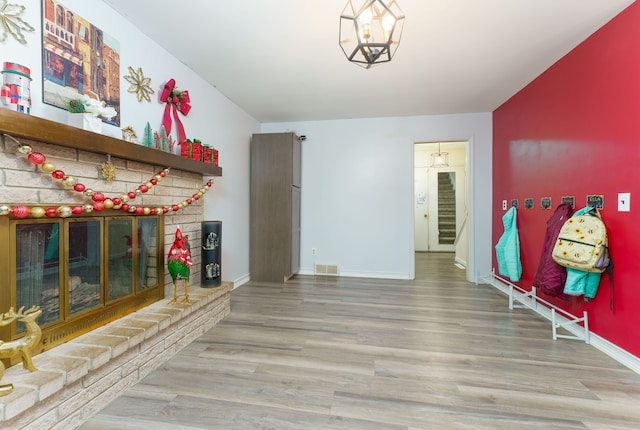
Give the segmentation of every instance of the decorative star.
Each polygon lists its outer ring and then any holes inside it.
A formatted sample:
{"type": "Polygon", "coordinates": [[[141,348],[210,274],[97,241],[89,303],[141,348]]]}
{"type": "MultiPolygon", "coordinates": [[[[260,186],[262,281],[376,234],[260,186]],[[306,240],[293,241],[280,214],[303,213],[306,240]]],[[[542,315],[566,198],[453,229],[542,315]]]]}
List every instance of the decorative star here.
{"type": "Polygon", "coordinates": [[[8,4],[6,0],[0,0],[0,24],[1,22],[0,30],[3,30],[0,34],[0,42],[4,42],[10,33],[18,42],[25,44],[27,43],[26,39],[22,33],[22,31],[36,31],[33,27],[21,18],[19,16],[26,10],[25,6],[14,4],[8,4]]]}
{"type": "Polygon", "coordinates": [[[107,157],[107,161],[101,164],[101,174],[103,179],[108,182],[111,182],[116,179],[116,170],[115,166],[111,161],[111,157],[108,153],[107,157]]]}
{"type": "Polygon", "coordinates": [[[128,68],[130,74],[123,77],[131,84],[127,91],[130,93],[136,93],[137,99],[140,103],[144,99],[151,103],[151,99],[150,95],[156,92],[150,87],[151,79],[144,76],[142,69],[140,67],[135,71],[130,65],[128,68]]]}

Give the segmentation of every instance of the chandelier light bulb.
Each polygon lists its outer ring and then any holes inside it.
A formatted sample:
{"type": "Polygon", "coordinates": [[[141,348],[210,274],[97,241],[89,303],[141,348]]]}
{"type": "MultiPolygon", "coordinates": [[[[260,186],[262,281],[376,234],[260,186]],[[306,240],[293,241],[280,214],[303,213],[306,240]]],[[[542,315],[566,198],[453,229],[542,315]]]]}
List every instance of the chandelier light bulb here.
{"type": "Polygon", "coordinates": [[[395,24],[395,19],[392,15],[388,14],[387,14],[383,17],[382,22],[382,26],[384,30],[385,36],[385,41],[389,41],[390,39],[391,33],[395,24]]]}
{"type": "Polygon", "coordinates": [[[367,8],[359,15],[358,20],[362,28],[361,39],[368,41],[371,37],[371,24],[373,15],[370,8],[367,8]]]}

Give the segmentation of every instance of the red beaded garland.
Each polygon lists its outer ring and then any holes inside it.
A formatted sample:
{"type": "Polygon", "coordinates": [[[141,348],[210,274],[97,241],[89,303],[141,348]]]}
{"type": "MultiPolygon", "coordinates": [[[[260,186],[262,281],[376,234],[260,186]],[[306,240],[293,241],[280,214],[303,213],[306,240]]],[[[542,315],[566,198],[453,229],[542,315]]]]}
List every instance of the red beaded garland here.
{"type": "MultiPolygon", "coordinates": [[[[136,189],[142,193],[149,192],[150,186],[156,186],[159,180],[154,177],[149,180],[146,184],[142,184],[136,189]]],[[[62,170],[55,170],[51,173],[53,177],[60,180],[65,180],[70,179],[62,170]]],[[[45,156],[39,153],[32,153],[37,155],[33,158],[33,162],[37,164],[44,164],[45,160],[46,160],[45,156]]],[[[82,192],[86,191],[86,186],[82,184],[75,184],[73,187],[75,191],[82,192]]],[[[126,194],[131,200],[136,198],[138,196],[138,192],[134,191],[131,191],[126,194]]],[[[167,169],[161,171],[155,176],[162,178],[166,177],[167,169]]],[[[75,178],[71,178],[74,180],[75,182],[75,178]]]]}
{"type": "MultiPolygon", "coordinates": [[[[37,165],[47,165],[41,167],[42,171],[47,173],[51,172],[52,177],[63,181],[65,185],[72,187],[74,191],[84,193],[93,200],[93,205],[79,205],[42,208],[38,206],[17,205],[12,207],[7,207],[9,213],[17,218],[25,218],[30,216],[37,218],[45,215],[52,218],[57,216],[66,217],[72,214],[78,215],[84,212],[101,211],[108,208],[121,209],[138,215],[151,214],[167,214],[170,210],[176,212],[197,200],[212,186],[214,180],[209,180],[199,192],[192,195],[193,200],[189,199],[169,207],[147,208],[143,206],[135,206],[122,203],[124,196],[119,197],[107,198],[103,193],[90,191],[84,184],[78,183],[75,177],[67,176],[64,171],[55,168],[54,163],[46,163],[46,158],[44,154],[37,152],[32,152],[30,147],[19,144],[19,152],[27,155],[28,161],[37,165]]],[[[135,191],[131,191],[126,194],[130,201],[142,193],[148,192],[150,188],[158,184],[159,180],[166,177],[169,167],[159,172],[147,182],[139,185],[135,191]]]]}

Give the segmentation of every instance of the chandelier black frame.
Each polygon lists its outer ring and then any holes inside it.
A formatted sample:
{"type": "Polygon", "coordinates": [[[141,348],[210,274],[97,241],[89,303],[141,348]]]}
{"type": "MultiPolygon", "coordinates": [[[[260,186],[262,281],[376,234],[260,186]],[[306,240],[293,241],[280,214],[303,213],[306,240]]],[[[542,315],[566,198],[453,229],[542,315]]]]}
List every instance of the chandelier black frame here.
{"type": "Polygon", "coordinates": [[[405,16],[395,0],[349,0],[346,5],[340,17],[340,28],[339,43],[348,60],[362,67],[368,69],[377,64],[391,61],[399,45],[404,23],[405,16]],[[361,4],[358,7],[355,3],[361,4]]]}

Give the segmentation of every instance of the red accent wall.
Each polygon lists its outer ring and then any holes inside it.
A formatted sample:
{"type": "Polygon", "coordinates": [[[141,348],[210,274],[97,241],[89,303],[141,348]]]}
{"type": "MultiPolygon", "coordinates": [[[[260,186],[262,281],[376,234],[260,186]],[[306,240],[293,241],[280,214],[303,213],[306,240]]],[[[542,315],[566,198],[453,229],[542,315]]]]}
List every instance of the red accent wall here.
{"type": "Polygon", "coordinates": [[[635,2],[497,109],[493,114],[494,139],[493,156],[493,245],[497,243],[503,232],[502,217],[502,200],[518,199],[518,225],[521,244],[522,278],[517,284],[530,291],[538,264],[547,222],[564,196],[575,196],[576,209],[586,206],[586,196],[590,194],[604,194],[604,208],[601,212],[609,233],[610,249],[615,266],[614,309],[609,308],[610,291],[607,275],[603,274],[596,299],[587,303],[580,297],[565,301],[554,298],[544,297],[580,317],[583,310],[588,310],[590,330],[636,356],[640,356],[640,2],[635,2]],[[620,192],[631,192],[631,212],[617,211],[617,199],[620,192]],[[552,197],[552,208],[548,211],[541,208],[542,197],[552,197]],[[524,209],[525,198],[534,198],[534,209],[524,209]]]}

